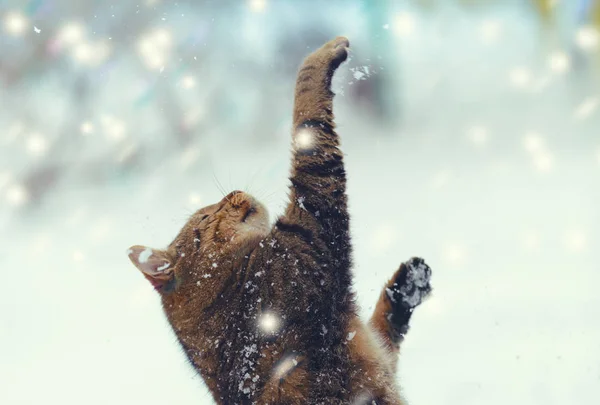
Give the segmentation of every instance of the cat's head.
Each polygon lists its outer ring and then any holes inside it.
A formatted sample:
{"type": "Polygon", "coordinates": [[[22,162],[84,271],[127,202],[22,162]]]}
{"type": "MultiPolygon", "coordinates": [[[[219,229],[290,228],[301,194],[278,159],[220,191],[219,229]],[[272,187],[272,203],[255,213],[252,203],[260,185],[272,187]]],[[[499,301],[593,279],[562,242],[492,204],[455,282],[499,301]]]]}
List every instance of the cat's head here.
{"type": "Polygon", "coordinates": [[[203,208],[194,213],[171,244],[165,249],[156,249],[138,245],[133,246],[127,251],[131,261],[163,296],[198,285],[202,283],[209,286],[213,283],[208,279],[227,269],[218,269],[220,263],[230,263],[233,258],[245,252],[270,232],[268,213],[265,207],[250,195],[240,191],[234,191],[215,204],[203,208]]]}

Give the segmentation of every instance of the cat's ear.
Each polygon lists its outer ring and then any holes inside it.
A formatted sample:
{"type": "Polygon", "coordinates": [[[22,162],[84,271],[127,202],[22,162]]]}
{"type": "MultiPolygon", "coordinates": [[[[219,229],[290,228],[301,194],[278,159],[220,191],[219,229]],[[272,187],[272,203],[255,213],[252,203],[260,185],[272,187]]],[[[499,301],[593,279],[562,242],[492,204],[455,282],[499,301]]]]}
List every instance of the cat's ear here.
{"type": "Polygon", "coordinates": [[[157,289],[159,289],[172,280],[174,276],[172,261],[169,255],[164,251],[143,246],[135,245],[127,250],[127,254],[132,262],[152,284],[157,289]]]}

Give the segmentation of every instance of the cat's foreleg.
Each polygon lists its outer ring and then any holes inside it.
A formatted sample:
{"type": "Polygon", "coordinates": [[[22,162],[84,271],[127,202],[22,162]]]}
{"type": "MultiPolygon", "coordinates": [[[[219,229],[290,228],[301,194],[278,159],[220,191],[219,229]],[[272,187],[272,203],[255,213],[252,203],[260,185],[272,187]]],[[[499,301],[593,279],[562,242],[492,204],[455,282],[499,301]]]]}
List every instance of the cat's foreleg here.
{"type": "Polygon", "coordinates": [[[413,258],[402,264],[385,286],[380,296],[370,320],[370,324],[381,339],[387,350],[393,354],[393,361],[395,366],[400,345],[409,329],[409,322],[414,310],[430,293],[432,289],[430,284],[431,268],[420,258],[413,258]]]}
{"type": "Polygon", "coordinates": [[[335,246],[335,250],[347,250],[349,246],[349,229],[346,193],[346,178],[343,162],[343,156],[339,148],[339,139],[334,129],[333,104],[333,93],[331,89],[331,80],[335,71],[347,57],[349,43],[346,38],[339,37],[326,44],[306,58],[298,73],[296,85],[293,118],[293,159],[292,163],[290,201],[285,214],[276,225],[283,229],[296,229],[311,238],[318,238],[329,247],[335,246]]]}

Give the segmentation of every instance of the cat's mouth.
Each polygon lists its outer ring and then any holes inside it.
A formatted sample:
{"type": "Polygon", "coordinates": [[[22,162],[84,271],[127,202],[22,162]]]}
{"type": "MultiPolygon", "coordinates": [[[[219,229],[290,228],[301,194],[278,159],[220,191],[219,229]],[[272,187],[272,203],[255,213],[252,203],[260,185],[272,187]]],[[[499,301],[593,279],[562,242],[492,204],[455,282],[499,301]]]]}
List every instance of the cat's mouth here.
{"type": "Polygon", "coordinates": [[[249,194],[239,191],[234,191],[227,196],[226,200],[233,206],[238,209],[244,209],[240,218],[239,219],[240,229],[244,234],[248,232],[252,234],[266,234],[270,231],[268,211],[262,204],[249,194]]]}
{"type": "Polygon", "coordinates": [[[243,217],[242,218],[241,222],[246,222],[250,216],[257,214],[258,212],[257,208],[253,205],[251,205],[246,211],[243,217]]]}
{"type": "Polygon", "coordinates": [[[268,214],[266,208],[261,204],[257,202],[253,202],[246,211],[242,217],[241,222],[243,224],[251,229],[258,231],[262,233],[267,232],[268,234],[269,227],[268,214]]]}
{"type": "Polygon", "coordinates": [[[245,218],[241,224],[244,233],[248,235],[255,235],[266,236],[270,231],[270,226],[267,213],[265,208],[260,207],[255,207],[254,209],[249,209],[244,216],[245,218]]]}

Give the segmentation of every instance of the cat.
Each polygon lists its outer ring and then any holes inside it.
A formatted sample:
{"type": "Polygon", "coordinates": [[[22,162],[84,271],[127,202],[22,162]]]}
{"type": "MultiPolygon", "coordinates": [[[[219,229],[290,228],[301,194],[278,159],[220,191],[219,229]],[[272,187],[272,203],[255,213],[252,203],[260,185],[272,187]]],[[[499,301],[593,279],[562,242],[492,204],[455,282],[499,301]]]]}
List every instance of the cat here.
{"type": "Polygon", "coordinates": [[[404,404],[395,382],[395,356],[413,310],[429,292],[430,268],[420,259],[414,258],[401,266],[382,292],[369,325],[360,322],[351,285],[351,250],[344,164],[333,120],[331,82],[334,71],[347,59],[349,40],[339,36],[308,56],[298,72],[293,117],[293,154],[288,207],[271,227],[266,207],[246,192],[234,191],[215,204],[203,208],[193,214],[170,245],[162,250],[137,245],[128,249],[129,258],[160,294],[164,311],[188,359],[201,376],[218,404],[404,404]]]}

